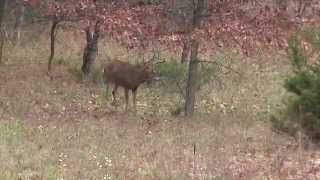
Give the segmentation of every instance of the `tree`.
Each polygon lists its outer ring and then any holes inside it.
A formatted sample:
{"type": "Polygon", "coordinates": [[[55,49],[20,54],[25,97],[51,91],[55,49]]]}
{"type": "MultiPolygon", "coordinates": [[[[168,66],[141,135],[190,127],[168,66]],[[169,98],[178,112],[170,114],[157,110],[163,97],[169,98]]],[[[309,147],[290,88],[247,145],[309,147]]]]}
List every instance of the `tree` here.
{"type": "MultiPolygon", "coordinates": [[[[185,107],[186,115],[192,115],[194,110],[195,98],[195,90],[197,79],[197,73],[198,55],[210,51],[215,51],[219,48],[223,49],[227,48],[231,48],[247,56],[254,54],[260,48],[286,48],[287,44],[286,40],[289,34],[297,30],[302,22],[290,14],[285,11],[281,11],[276,3],[282,3],[279,1],[257,1],[253,0],[249,1],[230,0],[226,1],[196,0],[172,0],[160,1],[157,3],[148,3],[138,0],[133,3],[127,3],[130,1],[100,0],[72,0],[60,1],[48,0],[48,15],[54,17],[60,17],[62,21],[67,21],[74,24],[80,29],[86,32],[87,45],[84,51],[84,59],[82,69],[85,74],[89,74],[91,65],[94,61],[98,47],[94,44],[98,42],[100,35],[105,35],[115,40],[129,49],[144,49],[154,42],[158,42],[160,48],[165,48],[175,52],[182,49],[181,57],[184,63],[189,57],[189,70],[187,92],[187,98],[185,107]]],[[[318,16],[311,16],[309,17],[301,17],[304,24],[313,23],[318,16]]],[[[313,8],[319,8],[319,6],[313,6],[313,8]]],[[[315,0],[311,3],[318,3],[315,0]]],[[[301,11],[306,8],[301,7],[301,11]]]]}
{"type": "Polygon", "coordinates": [[[278,117],[274,116],[270,119],[276,129],[283,131],[291,135],[296,135],[300,132],[302,132],[315,142],[320,142],[320,83],[320,38],[319,40],[320,32],[320,28],[307,28],[292,37],[289,42],[288,53],[292,66],[292,71],[285,81],[284,86],[287,91],[289,96],[287,96],[285,109],[282,109],[278,117]]]}
{"type": "Polygon", "coordinates": [[[0,63],[2,62],[3,50],[3,49],[5,38],[3,26],[4,13],[6,2],[6,0],[0,0],[0,63]]]}
{"type": "Polygon", "coordinates": [[[23,0],[16,0],[16,19],[14,29],[14,36],[13,34],[14,41],[12,41],[16,44],[19,44],[21,36],[21,30],[24,20],[25,16],[25,12],[26,8],[23,0]]]}
{"type": "Polygon", "coordinates": [[[106,6],[110,4],[105,1],[102,3],[94,0],[88,1],[77,1],[71,0],[69,1],[59,2],[53,1],[49,1],[48,6],[48,16],[52,19],[51,34],[50,32],[51,40],[50,47],[51,51],[48,63],[48,71],[50,71],[53,58],[54,58],[55,42],[55,34],[57,26],[63,22],[69,22],[78,23],[79,29],[84,29],[86,36],[86,46],[83,53],[83,64],[81,69],[85,76],[88,76],[90,73],[98,52],[98,42],[100,35],[100,26],[104,15],[101,11],[105,11],[106,6]]]}
{"type": "Polygon", "coordinates": [[[198,65],[199,63],[198,58],[199,42],[196,40],[192,40],[191,43],[191,49],[190,47],[191,52],[189,64],[189,70],[187,82],[186,92],[185,111],[185,115],[188,116],[192,116],[194,112],[194,108],[196,99],[197,84],[198,76],[198,65]]]}
{"type": "Polygon", "coordinates": [[[99,21],[97,21],[95,26],[94,27],[92,31],[89,26],[85,31],[86,33],[86,40],[87,38],[86,44],[87,42],[85,49],[84,48],[83,60],[83,64],[81,69],[85,76],[87,76],[90,74],[92,66],[93,65],[97,55],[98,51],[98,41],[100,34],[99,25],[99,21]]]}
{"type": "Polygon", "coordinates": [[[58,25],[60,21],[58,17],[56,16],[55,15],[52,19],[52,22],[50,34],[50,54],[48,62],[48,74],[51,70],[52,66],[52,61],[54,57],[55,53],[55,44],[56,30],[58,25]]]}
{"type": "MultiPolygon", "coordinates": [[[[185,114],[190,117],[193,114],[195,101],[195,89],[198,77],[197,68],[198,61],[197,54],[198,48],[203,49],[210,49],[230,47],[238,50],[248,56],[256,51],[257,47],[264,48],[271,45],[276,48],[284,48],[287,44],[285,40],[291,32],[297,30],[301,22],[297,17],[304,18],[306,24],[313,21],[310,17],[302,17],[306,8],[312,0],[307,2],[296,0],[293,3],[298,9],[296,13],[286,13],[287,7],[287,1],[264,2],[250,1],[212,1],[190,0],[171,0],[169,4],[171,5],[170,14],[174,23],[178,26],[174,32],[180,34],[182,43],[181,62],[185,63],[190,55],[189,65],[188,84],[186,89],[185,114]],[[250,7],[249,11],[245,11],[241,6],[250,7]],[[210,42],[217,45],[215,47],[209,44],[210,42]],[[279,10],[279,4],[281,5],[279,10]]],[[[317,2],[313,1],[314,5],[317,2]]]]}
{"type": "MultiPolygon", "coordinates": [[[[195,100],[196,96],[198,68],[198,63],[199,63],[198,59],[199,43],[197,39],[193,39],[190,36],[191,42],[186,42],[186,44],[184,45],[189,46],[190,46],[189,50],[191,51],[190,53],[189,70],[187,83],[186,92],[185,113],[186,116],[192,116],[194,112],[195,100]],[[188,43],[191,45],[186,45],[188,43]]],[[[191,31],[193,31],[200,26],[201,20],[203,19],[205,10],[207,9],[206,4],[207,4],[206,0],[198,0],[196,1],[194,0],[191,8],[193,13],[192,14],[191,29],[190,27],[191,31]]],[[[187,52],[181,52],[183,53],[181,54],[185,53],[187,52]]]]}

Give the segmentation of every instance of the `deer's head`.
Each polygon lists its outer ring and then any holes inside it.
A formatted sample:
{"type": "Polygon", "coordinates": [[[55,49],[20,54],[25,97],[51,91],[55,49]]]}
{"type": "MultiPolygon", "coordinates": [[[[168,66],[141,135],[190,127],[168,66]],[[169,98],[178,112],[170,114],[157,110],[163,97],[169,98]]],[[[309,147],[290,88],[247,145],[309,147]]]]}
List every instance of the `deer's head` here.
{"type": "Polygon", "coordinates": [[[160,79],[160,74],[154,70],[153,65],[152,63],[148,62],[144,63],[143,64],[143,69],[146,75],[146,83],[149,84],[153,81],[159,81],[160,79]]]}

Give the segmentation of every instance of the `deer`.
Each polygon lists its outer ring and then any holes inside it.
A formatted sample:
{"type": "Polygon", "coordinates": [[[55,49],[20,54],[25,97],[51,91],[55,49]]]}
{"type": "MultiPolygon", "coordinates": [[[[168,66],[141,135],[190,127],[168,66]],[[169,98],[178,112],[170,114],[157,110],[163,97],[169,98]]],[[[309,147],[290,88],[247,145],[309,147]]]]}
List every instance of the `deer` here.
{"type": "Polygon", "coordinates": [[[103,69],[103,75],[104,83],[107,85],[106,92],[108,96],[109,85],[113,83],[114,87],[112,91],[113,101],[112,103],[116,103],[116,95],[118,87],[122,87],[124,90],[125,100],[126,104],[125,109],[127,112],[129,108],[129,91],[132,90],[132,97],[134,112],[136,112],[136,100],[137,90],[139,86],[145,82],[149,84],[154,80],[159,80],[160,78],[158,74],[154,72],[151,63],[137,64],[135,65],[117,60],[112,60],[106,64],[103,69]]]}

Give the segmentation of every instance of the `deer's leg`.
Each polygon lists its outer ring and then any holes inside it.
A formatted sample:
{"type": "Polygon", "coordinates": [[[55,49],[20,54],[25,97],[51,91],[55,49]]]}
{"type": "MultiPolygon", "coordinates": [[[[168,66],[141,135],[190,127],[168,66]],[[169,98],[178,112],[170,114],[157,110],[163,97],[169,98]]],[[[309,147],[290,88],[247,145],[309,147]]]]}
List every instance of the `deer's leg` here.
{"type": "MultiPolygon", "coordinates": [[[[111,97],[110,98],[111,95],[110,90],[113,84],[109,83],[106,83],[106,90],[105,95],[106,93],[106,99],[109,101],[111,97]]],[[[111,90],[111,92],[112,92],[112,91],[111,90]]]]}
{"type": "Polygon", "coordinates": [[[109,85],[110,84],[106,83],[106,92],[105,90],[106,99],[109,100],[109,85]]]}
{"type": "Polygon", "coordinates": [[[133,101],[133,105],[134,113],[136,113],[136,97],[137,91],[136,90],[132,90],[133,101]]]}
{"type": "Polygon", "coordinates": [[[116,101],[116,95],[118,87],[115,83],[115,85],[114,88],[112,92],[113,98],[113,102],[115,105],[116,101]]]}
{"type": "Polygon", "coordinates": [[[125,106],[126,111],[128,111],[129,101],[128,103],[129,99],[129,90],[125,88],[124,91],[125,89],[125,94],[126,108],[125,106]]]}

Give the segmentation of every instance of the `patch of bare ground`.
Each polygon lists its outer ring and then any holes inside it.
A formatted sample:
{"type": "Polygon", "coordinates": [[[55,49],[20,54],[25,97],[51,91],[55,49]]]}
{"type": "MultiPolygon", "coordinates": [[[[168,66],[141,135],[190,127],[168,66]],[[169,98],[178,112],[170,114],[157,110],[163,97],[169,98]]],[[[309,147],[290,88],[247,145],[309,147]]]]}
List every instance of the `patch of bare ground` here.
{"type": "Polygon", "coordinates": [[[60,66],[53,71],[50,77],[46,75],[46,64],[25,64],[21,65],[0,65],[0,179],[173,179],[304,179],[320,179],[320,153],[314,149],[304,150],[301,144],[286,136],[274,133],[268,122],[258,120],[254,113],[244,111],[220,112],[197,116],[192,119],[185,119],[181,117],[174,118],[166,115],[146,115],[142,112],[135,116],[130,113],[123,113],[123,107],[116,109],[108,105],[108,101],[104,99],[99,85],[79,81],[66,67],[60,66]]]}

